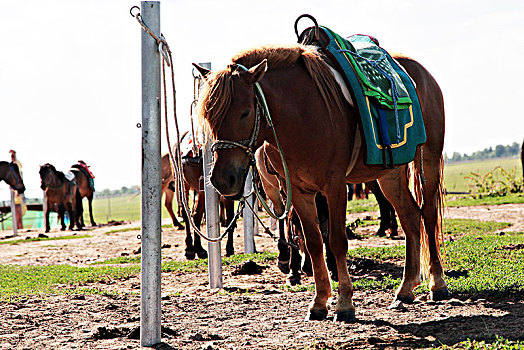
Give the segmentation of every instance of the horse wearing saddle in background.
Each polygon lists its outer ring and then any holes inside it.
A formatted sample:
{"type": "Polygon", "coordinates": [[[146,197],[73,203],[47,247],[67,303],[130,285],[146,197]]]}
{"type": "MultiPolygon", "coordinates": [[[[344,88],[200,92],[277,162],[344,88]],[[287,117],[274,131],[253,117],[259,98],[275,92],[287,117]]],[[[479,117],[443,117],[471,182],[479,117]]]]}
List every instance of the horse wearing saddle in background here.
{"type": "Polygon", "coordinates": [[[12,189],[16,190],[19,194],[23,194],[25,191],[25,187],[22,179],[20,173],[18,165],[15,163],[3,161],[0,161],[0,181],[5,181],[12,189]]]}
{"type": "Polygon", "coordinates": [[[316,291],[305,319],[325,319],[328,313],[327,301],[331,296],[331,286],[324,258],[322,237],[317,220],[315,197],[318,192],[326,197],[329,209],[329,244],[336,260],[339,284],[334,320],[351,322],[355,317],[355,308],[352,301],[353,289],[347,266],[346,257],[348,246],[345,230],[345,220],[347,196],[346,183],[360,183],[377,179],[382,190],[397,212],[406,237],[406,256],[403,279],[394,297],[404,302],[414,302],[413,288],[421,284],[421,241],[423,248],[423,267],[428,267],[430,296],[436,300],[450,297],[444,278],[439,243],[442,232],[441,221],[444,124],[444,108],[442,94],[437,83],[427,70],[413,59],[403,56],[394,56],[415,82],[422,108],[427,138],[423,153],[418,146],[415,157],[421,161],[414,162],[415,180],[417,198],[413,198],[409,188],[408,170],[405,164],[394,169],[365,164],[364,149],[357,143],[359,116],[357,108],[345,98],[331,68],[327,65],[318,48],[299,44],[286,46],[269,46],[256,48],[237,54],[227,68],[214,73],[195,65],[206,81],[200,94],[199,111],[201,122],[208,126],[214,141],[215,160],[210,181],[222,195],[237,199],[242,194],[246,176],[254,158],[253,151],[265,144],[265,152],[279,175],[284,178],[285,174],[275,134],[279,136],[279,140],[289,171],[291,188],[285,188],[286,193],[292,190],[292,203],[299,216],[304,232],[306,246],[312,261],[316,291]],[[263,91],[273,122],[274,134],[267,115],[261,116],[261,108],[255,90],[257,82],[263,91]],[[423,188],[420,182],[422,170],[426,180],[423,188]]]}
{"type": "Polygon", "coordinates": [[[88,205],[90,221],[92,226],[98,226],[95,222],[93,217],[92,204],[94,189],[91,184],[91,175],[82,163],[78,163],[71,166],[71,171],[75,176],[75,180],[77,184],[77,188],[79,192],[80,199],[77,203],[77,209],[78,221],[81,228],[85,227],[83,215],[83,208],[82,199],[87,197],[88,201],[88,205]]]}
{"type": "Polygon", "coordinates": [[[78,219],[77,212],[77,203],[81,200],[76,181],[74,179],[68,180],[63,172],[57,170],[53,165],[47,163],[41,166],[39,172],[41,180],[41,189],[45,191],[47,208],[45,213],[45,232],[49,232],[50,228],[49,215],[51,211],[57,212],[61,222],[61,229],[63,232],[66,228],[65,221],[65,212],[68,211],[70,222],[69,229],[73,230],[75,225],[81,229],[78,219]]]}
{"type": "MultiPolygon", "coordinates": [[[[192,216],[193,223],[199,228],[205,213],[205,199],[203,169],[203,159],[201,154],[194,155],[190,152],[182,156],[182,166],[185,186],[184,190],[187,198],[189,198],[189,193],[191,189],[197,194],[195,199],[192,216]]],[[[176,221],[183,229],[183,226],[177,221],[173,212],[172,205],[173,198],[176,191],[169,155],[165,154],[162,158],[162,191],[166,193],[165,205],[173,220],[174,225],[177,226],[176,221]]],[[[202,259],[207,258],[207,252],[202,246],[200,236],[195,233],[193,238],[191,232],[191,225],[189,221],[189,217],[182,206],[178,206],[180,207],[185,225],[186,233],[186,250],[185,255],[187,259],[191,260],[195,258],[195,254],[202,259]]],[[[220,201],[220,219],[222,226],[227,227],[233,221],[234,215],[234,201],[226,199],[221,196],[220,201]]],[[[234,255],[233,230],[230,230],[226,246],[226,256],[234,255]]],[[[188,133],[182,134],[181,143],[188,133]]],[[[177,143],[175,150],[179,147],[177,143]]]]}

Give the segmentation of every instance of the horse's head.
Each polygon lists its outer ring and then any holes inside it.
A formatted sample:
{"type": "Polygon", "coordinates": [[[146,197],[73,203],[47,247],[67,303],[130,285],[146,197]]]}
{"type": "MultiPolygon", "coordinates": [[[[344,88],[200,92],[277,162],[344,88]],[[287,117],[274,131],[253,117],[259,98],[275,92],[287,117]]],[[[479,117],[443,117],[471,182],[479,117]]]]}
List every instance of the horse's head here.
{"type": "Polygon", "coordinates": [[[15,163],[11,162],[10,164],[9,162],[9,170],[5,178],[5,181],[9,184],[11,188],[15,189],[19,194],[23,194],[25,190],[25,186],[21,177],[18,165],[15,163]]]}
{"type": "Polygon", "coordinates": [[[232,65],[224,70],[214,73],[195,65],[206,82],[203,87],[199,104],[199,114],[201,121],[205,120],[210,129],[210,133],[213,140],[214,162],[211,175],[211,183],[222,195],[236,199],[242,195],[246,177],[256,149],[262,144],[263,140],[260,136],[261,118],[260,110],[257,117],[257,104],[255,95],[254,84],[262,78],[267,69],[267,63],[264,59],[262,62],[246,70],[237,65],[232,65]]]}
{"type": "Polygon", "coordinates": [[[41,189],[44,190],[48,187],[51,186],[56,185],[56,176],[53,175],[57,172],[55,167],[52,165],[48,163],[44,164],[44,165],[40,166],[39,174],[41,179],[41,189]]]}

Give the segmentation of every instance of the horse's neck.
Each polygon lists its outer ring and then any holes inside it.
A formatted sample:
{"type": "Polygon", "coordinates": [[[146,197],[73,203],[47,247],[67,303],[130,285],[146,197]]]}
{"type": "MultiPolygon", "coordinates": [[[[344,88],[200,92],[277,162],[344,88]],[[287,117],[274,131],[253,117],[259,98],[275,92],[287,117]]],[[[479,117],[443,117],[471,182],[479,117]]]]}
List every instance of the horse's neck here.
{"type": "Polygon", "coordinates": [[[60,175],[57,170],[56,172],[51,171],[50,174],[51,174],[49,187],[53,187],[56,188],[60,187],[64,184],[65,180],[63,180],[60,176],[60,175]]]}
{"type": "Polygon", "coordinates": [[[9,167],[9,164],[6,162],[1,162],[0,165],[0,181],[5,179],[7,175],[9,167]]]}

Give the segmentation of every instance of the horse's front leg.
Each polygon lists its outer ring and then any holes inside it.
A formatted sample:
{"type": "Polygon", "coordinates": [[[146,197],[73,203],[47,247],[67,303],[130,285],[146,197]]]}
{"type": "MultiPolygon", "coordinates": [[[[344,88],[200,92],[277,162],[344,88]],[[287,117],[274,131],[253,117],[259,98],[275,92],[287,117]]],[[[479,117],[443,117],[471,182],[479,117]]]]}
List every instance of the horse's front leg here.
{"type": "Polygon", "coordinates": [[[400,286],[396,292],[396,299],[405,302],[410,303],[414,301],[414,288],[421,284],[420,271],[420,252],[421,248],[420,241],[421,234],[420,230],[421,226],[421,211],[411,193],[409,189],[405,166],[380,178],[379,183],[384,194],[396,210],[406,237],[406,254],[403,279],[400,286]]]}
{"type": "Polygon", "coordinates": [[[338,282],[339,280],[338,291],[339,295],[335,310],[335,321],[349,322],[355,320],[355,308],[352,301],[353,293],[353,288],[351,279],[348,271],[346,258],[348,247],[347,237],[345,231],[345,222],[347,199],[346,187],[344,181],[338,183],[332,184],[326,193],[329,210],[329,245],[333,254],[338,272],[338,282]]]}
{"type": "MultiPolygon", "coordinates": [[[[234,202],[230,200],[225,200],[224,202],[226,218],[225,225],[226,228],[230,226],[232,223],[234,219],[234,202]]],[[[226,247],[226,256],[230,256],[234,255],[234,230],[230,230],[228,234],[228,237],[226,247]]]]}
{"type": "Polygon", "coordinates": [[[314,299],[309,306],[308,314],[305,320],[321,320],[325,319],[328,313],[327,302],[331,295],[331,286],[327,269],[324,257],[323,243],[320,231],[318,225],[315,201],[315,193],[307,193],[302,191],[296,187],[292,187],[293,198],[293,204],[300,218],[303,228],[307,250],[311,258],[315,283],[315,295],[314,299]]]}
{"type": "Polygon", "coordinates": [[[49,220],[50,212],[50,204],[48,201],[45,215],[45,231],[47,234],[50,230],[50,224],[49,220]]]}

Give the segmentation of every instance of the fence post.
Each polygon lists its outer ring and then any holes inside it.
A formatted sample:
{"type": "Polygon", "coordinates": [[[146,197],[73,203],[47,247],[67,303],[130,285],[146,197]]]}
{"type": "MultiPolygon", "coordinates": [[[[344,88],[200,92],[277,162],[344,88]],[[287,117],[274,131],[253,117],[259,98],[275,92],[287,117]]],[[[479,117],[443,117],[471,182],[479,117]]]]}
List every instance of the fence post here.
{"type": "Polygon", "coordinates": [[[14,236],[18,236],[18,224],[16,208],[15,199],[15,193],[13,189],[10,189],[11,203],[11,210],[12,226],[13,234],[14,236]]]}
{"type": "MultiPolygon", "coordinates": [[[[244,241],[244,253],[255,253],[254,234],[254,215],[248,205],[255,210],[256,210],[254,203],[255,203],[255,194],[253,193],[245,200],[248,202],[244,208],[243,215],[244,241]]],[[[244,190],[244,194],[247,194],[251,192],[253,185],[252,174],[251,169],[247,176],[244,190]]]]}
{"type": "MultiPolygon", "coordinates": [[[[211,184],[209,177],[210,177],[211,165],[213,161],[212,157],[211,144],[208,139],[209,135],[204,135],[205,145],[204,143],[203,162],[203,167],[205,199],[206,223],[206,233],[209,237],[216,238],[220,237],[219,206],[219,196],[217,191],[211,184]]],[[[209,279],[210,289],[222,288],[223,284],[222,272],[221,249],[221,242],[208,242],[208,259],[209,279]]],[[[207,69],[211,70],[211,62],[206,62],[204,63],[199,63],[199,65],[207,69]]]]}
{"type": "MultiPolygon", "coordinates": [[[[142,61],[142,164],[141,243],[142,256],[141,261],[141,299],[140,340],[141,346],[151,346],[161,342],[161,179],[160,154],[161,144],[160,121],[160,67],[158,46],[155,40],[145,31],[141,29],[142,61]]],[[[160,36],[160,1],[141,1],[141,15],[143,20],[156,36],[160,36]]]]}

